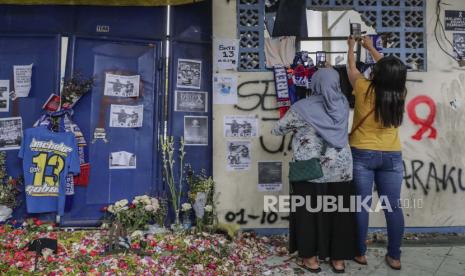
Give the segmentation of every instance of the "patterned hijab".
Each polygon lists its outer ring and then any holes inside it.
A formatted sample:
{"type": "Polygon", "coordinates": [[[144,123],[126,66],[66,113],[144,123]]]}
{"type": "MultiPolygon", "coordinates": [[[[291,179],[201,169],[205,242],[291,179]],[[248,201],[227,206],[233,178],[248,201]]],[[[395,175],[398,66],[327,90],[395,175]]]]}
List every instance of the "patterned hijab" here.
{"type": "Polygon", "coordinates": [[[349,106],[346,98],[341,91],[339,75],[336,70],[329,68],[321,68],[313,76],[311,82],[312,96],[297,102],[291,108],[296,112],[306,121],[315,128],[316,132],[328,143],[330,147],[343,148],[348,144],[348,128],[349,106]]]}

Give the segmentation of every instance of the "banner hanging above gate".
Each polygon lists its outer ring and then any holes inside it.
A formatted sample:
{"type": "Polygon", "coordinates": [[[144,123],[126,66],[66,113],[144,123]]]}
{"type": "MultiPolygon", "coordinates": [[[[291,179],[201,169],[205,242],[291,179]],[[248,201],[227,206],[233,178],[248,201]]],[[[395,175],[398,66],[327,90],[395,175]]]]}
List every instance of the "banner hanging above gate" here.
{"type": "Polygon", "coordinates": [[[0,4],[21,5],[81,5],[104,6],[160,6],[175,5],[190,4],[204,1],[202,0],[0,0],[0,4]]]}

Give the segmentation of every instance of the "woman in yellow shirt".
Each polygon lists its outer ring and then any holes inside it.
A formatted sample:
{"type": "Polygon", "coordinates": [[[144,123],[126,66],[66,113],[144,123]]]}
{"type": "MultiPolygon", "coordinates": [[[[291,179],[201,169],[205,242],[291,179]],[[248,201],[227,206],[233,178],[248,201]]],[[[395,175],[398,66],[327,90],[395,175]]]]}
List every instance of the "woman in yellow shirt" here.
{"type": "MultiPolygon", "coordinates": [[[[406,93],[406,67],[398,58],[391,56],[383,57],[373,46],[371,38],[365,36],[361,41],[363,47],[369,51],[377,62],[373,68],[371,80],[366,79],[356,68],[354,53],[354,48],[356,41],[352,38],[348,38],[348,73],[355,97],[355,104],[353,126],[350,137],[353,159],[353,179],[357,194],[370,207],[373,185],[375,182],[386,220],[388,236],[388,251],[385,257],[387,264],[392,268],[397,270],[401,269],[400,254],[400,248],[404,230],[404,219],[402,211],[399,205],[401,186],[403,179],[403,163],[398,128],[401,124],[403,119],[406,93]]],[[[368,264],[365,256],[368,225],[368,211],[363,207],[357,211],[358,239],[360,255],[354,259],[357,263],[368,264]]]]}

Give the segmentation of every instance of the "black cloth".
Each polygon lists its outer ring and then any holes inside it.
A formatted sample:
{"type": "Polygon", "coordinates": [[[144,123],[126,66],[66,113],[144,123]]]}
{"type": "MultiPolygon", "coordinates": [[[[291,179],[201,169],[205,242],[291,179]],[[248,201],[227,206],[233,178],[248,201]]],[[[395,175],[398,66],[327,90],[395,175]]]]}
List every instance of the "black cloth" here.
{"type": "MultiPolygon", "coordinates": [[[[306,258],[317,256],[321,259],[330,258],[336,260],[350,260],[358,255],[356,219],[354,212],[308,212],[305,206],[296,207],[296,212],[290,212],[289,239],[289,253],[298,252],[299,257],[306,258]]],[[[323,183],[293,182],[291,195],[310,196],[312,209],[316,207],[316,196],[320,195],[343,196],[344,207],[350,208],[350,196],[356,194],[352,182],[323,183]]]]}
{"type": "Polygon", "coordinates": [[[300,0],[281,0],[279,4],[273,29],[272,33],[272,37],[287,36],[307,37],[308,35],[307,27],[306,10],[306,1],[300,0]]]}
{"type": "Polygon", "coordinates": [[[265,12],[268,13],[276,13],[278,9],[280,0],[269,0],[268,3],[269,4],[265,3],[265,12]]]}
{"type": "Polygon", "coordinates": [[[340,84],[342,93],[345,95],[349,103],[350,108],[354,108],[355,104],[355,97],[352,93],[353,89],[348,77],[346,65],[337,65],[333,67],[339,74],[340,78],[340,84]]]}
{"type": "MultiPolygon", "coordinates": [[[[355,104],[355,96],[352,94],[353,88],[349,80],[347,72],[347,68],[346,65],[336,65],[332,67],[339,73],[340,79],[340,83],[341,89],[343,93],[346,97],[349,103],[350,108],[354,108],[355,104]]],[[[369,68],[374,66],[374,64],[369,64],[361,62],[356,62],[356,66],[359,71],[363,73],[364,72],[369,68]]]]}

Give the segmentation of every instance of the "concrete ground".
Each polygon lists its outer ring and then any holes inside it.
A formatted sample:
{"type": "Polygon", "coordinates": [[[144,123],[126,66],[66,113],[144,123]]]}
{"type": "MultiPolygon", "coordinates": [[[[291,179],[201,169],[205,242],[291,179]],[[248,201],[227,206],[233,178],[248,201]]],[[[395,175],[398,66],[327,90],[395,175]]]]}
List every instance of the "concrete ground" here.
{"type": "MultiPolygon", "coordinates": [[[[343,275],[362,275],[379,276],[383,275],[394,276],[401,275],[412,276],[416,275],[425,276],[433,275],[436,276],[465,276],[465,246],[443,245],[427,246],[417,246],[407,245],[402,248],[402,271],[397,271],[393,270],[386,265],[384,258],[386,251],[383,247],[370,246],[367,256],[369,264],[367,266],[363,266],[351,261],[346,261],[346,273],[343,275]]],[[[318,274],[313,274],[300,268],[291,260],[289,263],[294,275],[338,275],[333,273],[326,262],[321,265],[323,271],[318,274]]],[[[281,263],[286,261],[289,257],[280,257],[276,256],[269,259],[267,263],[271,265],[281,263]]]]}

